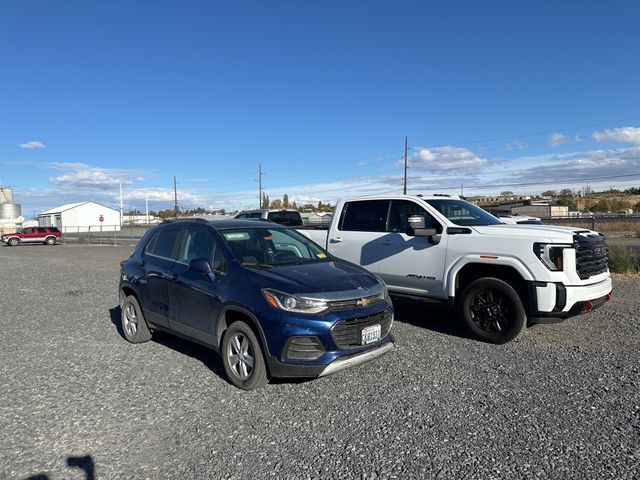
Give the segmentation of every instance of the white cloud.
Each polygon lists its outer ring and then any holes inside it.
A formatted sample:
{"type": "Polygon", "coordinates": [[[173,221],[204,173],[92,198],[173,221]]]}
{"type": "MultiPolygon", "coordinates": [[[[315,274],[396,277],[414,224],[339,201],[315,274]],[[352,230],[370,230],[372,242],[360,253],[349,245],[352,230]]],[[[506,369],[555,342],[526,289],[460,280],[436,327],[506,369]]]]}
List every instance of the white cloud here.
{"type": "Polygon", "coordinates": [[[568,141],[568,137],[562,134],[557,132],[553,132],[550,136],[548,142],[551,147],[554,148],[568,141]]]}
{"type": "Polygon", "coordinates": [[[89,165],[83,163],[65,162],[47,162],[49,163],[35,164],[38,168],[58,170],[64,173],[58,175],[49,177],[48,180],[50,184],[61,186],[66,186],[83,189],[99,189],[106,190],[116,188],[121,184],[126,185],[133,183],[134,180],[139,181],[145,180],[140,171],[129,169],[124,169],[106,168],[89,165]]]}
{"type": "MultiPolygon", "coordinates": [[[[124,197],[129,201],[137,201],[141,200],[143,201],[148,198],[149,201],[157,201],[174,202],[174,192],[172,189],[156,188],[145,188],[141,189],[125,190],[124,197]]],[[[198,202],[198,197],[195,195],[189,192],[178,190],[178,197],[179,203],[188,202],[186,203],[194,204],[198,202]]]]}
{"type": "Polygon", "coordinates": [[[19,143],[19,148],[32,150],[33,149],[41,149],[45,148],[45,146],[42,142],[38,141],[28,141],[28,142],[20,144],[19,143]]]}
{"type": "Polygon", "coordinates": [[[623,128],[607,129],[593,133],[592,138],[598,142],[604,142],[608,141],[633,144],[636,145],[640,145],[640,127],[621,127],[623,128]]]}
{"type": "MultiPolygon", "coordinates": [[[[477,155],[469,149],[459,147],[447,146],[440,146],[442,147],[424,148],[419,150],[416,155],[409,159],[409,165],[412,169],[423,170],[434,172],[451,171],[451,170],[466,171],[474,170],[487,164],[488,160],[477,155]]],[[[403,160],[396,165],[403,166],[403,160]]]]}

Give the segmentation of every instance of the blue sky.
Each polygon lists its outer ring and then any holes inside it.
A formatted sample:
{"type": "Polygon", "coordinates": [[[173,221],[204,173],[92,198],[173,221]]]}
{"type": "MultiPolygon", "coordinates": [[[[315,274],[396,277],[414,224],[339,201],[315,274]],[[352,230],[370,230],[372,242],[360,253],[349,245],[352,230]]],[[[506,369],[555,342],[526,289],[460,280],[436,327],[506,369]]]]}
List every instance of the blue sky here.
{"type": "Polygon", "coordinates": [[[105,1],[4,1],[0,6],[0,181],[13,187],[25,215],[64,203],[91,199],[112,205],[118,204],[118,185],[122,181],[126,206],[142,208],[147,196],[153,209],[171,207],[173,174],[178,177],[180,205],[231,208],[256,207],[258,162],[263,162],[265,191],[274,199],[286,192],[297,201],[334,201],[341,196],[401,190],[403,136],[410,138],[409,193],[458,192],[462,183],[466,194],[511,191],[533,193],[552,188],[611,185],[623,187],[640,184],[640,64],[638,60],[640,3],[633,1],[587,2],[582,1],[394,2],[309,2],[105,1]]]}

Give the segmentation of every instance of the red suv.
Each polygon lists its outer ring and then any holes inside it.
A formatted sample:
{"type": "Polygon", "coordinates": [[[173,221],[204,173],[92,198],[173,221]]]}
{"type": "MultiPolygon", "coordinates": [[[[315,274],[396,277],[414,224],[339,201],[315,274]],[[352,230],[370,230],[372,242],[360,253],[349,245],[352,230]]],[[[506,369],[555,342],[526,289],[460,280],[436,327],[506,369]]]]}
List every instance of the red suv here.
{"type": "Polygon", "coordinates": [[[47,245],[54,245],[61,237],[61,233],[59,229],[55,227],[27,227],[29,228],[24,228],[20,231],[15,233],[5,234],[0,237],[1,241],[10,246],[16,246],[22,243],[43,243],[47,245]]]}

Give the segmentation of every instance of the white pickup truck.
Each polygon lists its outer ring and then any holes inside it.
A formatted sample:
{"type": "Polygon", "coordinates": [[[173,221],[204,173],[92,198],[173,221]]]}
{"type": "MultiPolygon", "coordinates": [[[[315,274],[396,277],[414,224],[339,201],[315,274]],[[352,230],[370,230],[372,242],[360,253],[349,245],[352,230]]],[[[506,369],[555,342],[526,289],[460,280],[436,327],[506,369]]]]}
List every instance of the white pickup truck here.
{"type": "Polygon", "coordinates": [[[363,266],[383,279],[392,294],[449,302],[457,306],[468,330],[479,339],[494,343],[505,343],[518,337],[530,323],[549,323],[593,310],[611,299],[612,284],[608,268],[608,248],[601,234],[586,229],[537,225],[507,225],[480,208],[460,198],[443,195],[427,196],[394,195],[396,196],[348,198],[338,202],[329,230],[299,230],[306,236],[324,247],[335,256],[363,266]]]}

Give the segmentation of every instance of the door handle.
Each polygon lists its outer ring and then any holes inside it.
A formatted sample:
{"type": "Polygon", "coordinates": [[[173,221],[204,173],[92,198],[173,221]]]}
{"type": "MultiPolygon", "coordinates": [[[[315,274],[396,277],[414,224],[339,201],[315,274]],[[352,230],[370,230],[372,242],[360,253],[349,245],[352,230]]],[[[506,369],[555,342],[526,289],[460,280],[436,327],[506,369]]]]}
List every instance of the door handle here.
{"type": "Polygon", "coordinates": [[[330,240],[330,243],[339,243],[343,241],[344,240],[340,237],[335,237],[330,240]]]}

